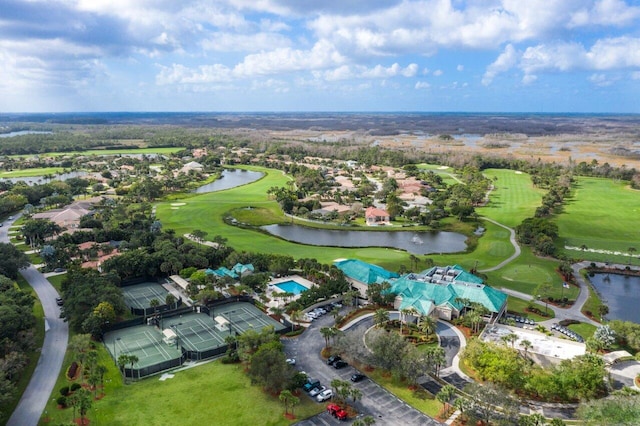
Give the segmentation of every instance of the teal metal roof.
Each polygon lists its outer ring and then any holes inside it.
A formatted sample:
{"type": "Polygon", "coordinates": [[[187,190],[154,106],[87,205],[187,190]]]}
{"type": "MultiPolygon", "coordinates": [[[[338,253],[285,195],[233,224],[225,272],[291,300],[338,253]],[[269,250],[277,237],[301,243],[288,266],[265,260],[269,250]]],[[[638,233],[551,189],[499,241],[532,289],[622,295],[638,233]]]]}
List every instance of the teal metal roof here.
{"type": "Polygon", "coordinates": [[[399,277],[398,273],[388,271],[377,265],[371,264],[355,259],[346,259],[334,263],[334,265],[344,273],[348,277],[366,284],[381,283],[386,281],[389,282],[394,279],[399,277]]]}
{"type": "Polygon", "coordinates": [[[447,268],[437,267],[432,268],[419,274],[408,274],[394,281],[388,291],[402,297],[401,309],[413,307],[423,314],[429,314],[428,310],[418,308],[422,306],[429,309],[429,303],[422,305],[418,302],[428,302],[438,306],[448,305],[459,310],[463,308],[458,299],[467,299],[471,302],[479,303],[490,311],[496,313],[500,311],[507,299],[506,294],[486,285],[482,285],[482,280],[465,271],[459,265],[447,268]],[[437,271],[448,271],[452,269],[456,271],[455,278],[451,277],[451,281],[429,282],[429,278],[433,276],[437,271]]]}

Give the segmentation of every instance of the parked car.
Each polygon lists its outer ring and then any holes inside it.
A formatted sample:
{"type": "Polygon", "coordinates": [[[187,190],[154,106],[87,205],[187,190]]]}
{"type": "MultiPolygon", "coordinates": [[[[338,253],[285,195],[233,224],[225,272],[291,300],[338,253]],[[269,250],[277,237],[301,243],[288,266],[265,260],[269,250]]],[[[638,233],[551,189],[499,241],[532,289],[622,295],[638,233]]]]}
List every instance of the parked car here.
{"type": "Polygon", "coordinates": [[[289,358],[285,360],[289,365],[293,365],[292,366],[296,364],[296,360],[293,358],[289,358]]]}
{"type": "Polygon", "coordinates": [[[309,394],[312,397],[314,397],[326,390],[326,387],[321,385],[321,386],[315,388],[310,391],[309,394]]]}
{"type": "Polygon", "coordinates": [[[323,402],[328,400],[332,398],[333,396],[333,392],[331,389],[327,389],[325,390],[316,396],[317,403],[318,402],[323,402]]]}
{"type": "Polygon", "coordinates": [[[313,389],[319,386],[320,386],[320,384],[319,380],[310,378],[308,378],[307,383],[303,386],[303,390],[308,393],[309,392],[313,389]]]}
{"type": "Polygon", "coordinates": [[[338,405],[336,404],[328,404],[327,409],[327,410],[331,415],[340,420],[346,420],[349,414],[338,405]]]}
{"type": "Polygon", "coordinates": [[[56,303],[58,306],[62,306],[64,303],[62,298],[60,297],[56,297],[56,303]]]}
{"type": "Polygon", "coordinates": [[[363,380],[366,376],[360,373],[356,373],[352,375],[350,379],[353,382],[358,382],[363,380]]]}
{"type": "Polygon", "coordinates": [[[348,366],[348,363],[344,361],[341,360],[334,362],[333,367],[336,369],[341,369],[348,366]]]}
{"type": "Polygon", "coordinates": [[[341,360],[341,357],[337,355],[332,355],[334,356],[330,356],[327,360],[327,365],[334,365],[334,363],[341,360]]]}
{"type": "Polygon", "coordinates": [[[53,272],[57,273],[61,273],[66,271],[66,269],[62,268],[55,268],[53,272]]]}

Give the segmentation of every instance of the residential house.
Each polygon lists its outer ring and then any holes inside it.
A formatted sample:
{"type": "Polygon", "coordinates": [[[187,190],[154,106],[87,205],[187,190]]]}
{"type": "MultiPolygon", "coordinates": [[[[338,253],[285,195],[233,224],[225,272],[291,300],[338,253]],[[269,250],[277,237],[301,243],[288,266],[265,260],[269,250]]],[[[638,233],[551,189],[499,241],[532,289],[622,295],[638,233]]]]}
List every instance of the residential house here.
{"type": "Polygon", "coordinates": [[[365,220],[367,225],[370,226],[386,225],[390,224],[390,218],[389,213],[384,210],[378,208],[372,207],[368,207],[365,212],[365,220]]]}

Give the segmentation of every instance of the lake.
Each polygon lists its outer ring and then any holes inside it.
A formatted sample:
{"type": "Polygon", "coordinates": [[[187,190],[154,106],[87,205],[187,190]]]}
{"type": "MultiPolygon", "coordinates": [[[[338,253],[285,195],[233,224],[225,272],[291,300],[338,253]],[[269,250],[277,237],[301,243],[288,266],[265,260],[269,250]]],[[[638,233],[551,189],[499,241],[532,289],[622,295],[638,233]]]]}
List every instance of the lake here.
{"type": "Polygon", "coordinates": [[[223,170],[220,178],[215,181],[197,188],[192,192],[199,193],[205,193],[219,191],[229,189],[257,181],[265,175],[260,172],[251,171],[240,169],[233,169],[231,170],[223,170]]]}
{"type": "Polygon", "coordinates": [[[592,284],[605,303],[609,308],[609,314],[605,317],[610,320],[618,319],[640,323],[640,311],[637,306],[640,306],[640,277],[623,275],[597,273],[592,277],[588,277],[592,284]]]}
{"type": "Polygon", "coordinates": [[[466,236],[458,233],[440,231],[422,232],[400,231],[372,231],[330,230],[304,227],[299,225],[270,225],[260,227],[271,234],[292,242],[317,246],[350,247],[385,247],[405,250],[410,253],[420,255],[436,253],[452,253],[464,251],[466,247],[466,236]]]}
{"type": "Polygon", "coordinates": [[[71,178],[84,177],[88,175],[88,173],[83,171],[77,171],[75,172],[70,172],[57,174],[53,174],[54,178],[45,178],[44,176],[40,176],[7,178],[0,178],[1,179],[10,181],[14,183],[20,182],[24,182],[29,185],[42,184],[57,180],[58,181],[64,181],[71,178]]]}
{"type": "Polygon", "coordinates": [[[52,134],[52,132],[48,131],[33,131],[26,130],[22,131],[15,131],[7,133],[0,133],[0,138],[7,138],[24,135],[31,134],[52,134]]]}

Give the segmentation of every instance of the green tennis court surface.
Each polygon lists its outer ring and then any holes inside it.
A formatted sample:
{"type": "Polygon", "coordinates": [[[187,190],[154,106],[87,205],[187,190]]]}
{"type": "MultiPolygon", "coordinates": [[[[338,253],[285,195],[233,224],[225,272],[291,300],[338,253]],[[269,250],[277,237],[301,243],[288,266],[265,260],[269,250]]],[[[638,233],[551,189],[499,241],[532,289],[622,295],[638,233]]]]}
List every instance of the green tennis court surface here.
{"type": "Polygon", "coordinates": [[[162,333],[155,327],[145,325],[141,325],[118,330],[105,334],[104,339],[105,346],[116,361],[121,354],[134,355],[138,357],[138,362],[133,365],[138,369],[148,367],[152,365],[159,364],[172,359],[179,359],[183,352],[174,345],[167,345],[162,340],[162,333]]]}
{"type": "Polygon", "coordinates": [[[138,284],[130,286],[122,287],[122,291],[124,296],[126,305],[132,308],[143,309],[150,308],[150,300],[157,299],[160,305],[164,305],[167,297],[168,291],[162,287],[162,285],[155,282],[145,282],[147,283],[138,284]]]}

